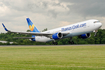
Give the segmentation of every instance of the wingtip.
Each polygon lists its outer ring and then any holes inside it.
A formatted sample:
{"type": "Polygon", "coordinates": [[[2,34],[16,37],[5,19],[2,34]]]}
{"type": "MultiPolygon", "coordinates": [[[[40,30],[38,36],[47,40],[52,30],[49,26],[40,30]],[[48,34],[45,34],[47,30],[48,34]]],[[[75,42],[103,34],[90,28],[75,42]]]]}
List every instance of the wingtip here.
{"type": "Polygon", "coordinates": [[[9,31],[8,30],[2,22],[3,28],[4,26],[5,31],[9,31]]]}
{"type": "Polygon", "coordinates": [[[4,24],[2,22],[2,24],[4,28],[4,24]]]}

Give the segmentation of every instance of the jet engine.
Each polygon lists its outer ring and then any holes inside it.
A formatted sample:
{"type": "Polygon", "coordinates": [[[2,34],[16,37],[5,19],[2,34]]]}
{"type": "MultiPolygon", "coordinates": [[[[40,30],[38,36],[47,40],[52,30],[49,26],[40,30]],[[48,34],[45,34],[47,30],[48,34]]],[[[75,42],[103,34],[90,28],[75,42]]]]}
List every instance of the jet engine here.
{"type": "Polygon", "coordinates": [[[56,39],[54,40],[59,39],[60,39],[64,36],[63,35],[62,33],[56,33],[52,35],[52,39],[56,39]]]}
{"type": "Polygon", "coordinates": [[[89,33],[85,34],[83,34],[77,37],[84,39],[91,37],[91,34],[89,33]]]}

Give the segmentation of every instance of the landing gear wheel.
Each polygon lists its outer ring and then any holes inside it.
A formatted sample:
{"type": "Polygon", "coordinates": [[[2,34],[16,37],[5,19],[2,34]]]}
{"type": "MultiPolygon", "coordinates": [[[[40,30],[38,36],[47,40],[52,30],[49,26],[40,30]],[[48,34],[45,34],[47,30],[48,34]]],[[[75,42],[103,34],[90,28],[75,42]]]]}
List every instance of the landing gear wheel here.
{"type": "Polygon", "coordinates": [[[52,44],[57,45],[59,43],[55,42],[52,42],[52,44]]]}
{"type": "Polygon", "coordinates": [[[74,42],[72,41],[67,42],[70,44],[74,44],[74,42]]]}
{"type": "Polygon", "coordinates": [[[59,43],[55,42],[55,46],[56,45],[59,43]]]}
{"type": "Polygon", "coordinates": [[[73,40],[71,43],[72,44],[74,44],[73,40]]]}

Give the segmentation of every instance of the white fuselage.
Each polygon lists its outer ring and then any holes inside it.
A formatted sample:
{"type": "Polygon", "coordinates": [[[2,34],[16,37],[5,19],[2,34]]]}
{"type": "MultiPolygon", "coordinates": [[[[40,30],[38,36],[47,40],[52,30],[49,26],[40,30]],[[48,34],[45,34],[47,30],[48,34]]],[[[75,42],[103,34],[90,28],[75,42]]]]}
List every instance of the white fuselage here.
{"type": "MultiPolygon", "coordinates": [[[[90,20],[82,22],[81,22],[74,24],[62,27],[50,30],[43,32],[44,33],[52,33],[53,34],[58,32],[65,33],[69,33],[61,38],[67,38],[80,35],[93,32],[94,30],[98,30],[102,25],[102,23],[101,23],[97,20],[90,20]]],[[[35,36],[35,41],[40,42],[47,42],[55,40],[50,38],[49,37],[43,36],[42,36],[35,36]]]]}

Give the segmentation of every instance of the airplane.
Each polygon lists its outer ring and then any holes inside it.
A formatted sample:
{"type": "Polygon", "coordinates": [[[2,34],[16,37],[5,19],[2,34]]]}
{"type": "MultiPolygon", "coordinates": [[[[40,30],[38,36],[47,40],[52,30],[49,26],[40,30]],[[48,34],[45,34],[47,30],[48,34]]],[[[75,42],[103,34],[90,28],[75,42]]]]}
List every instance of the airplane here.
{"type": "Polygon", "coordinates": [[[29,18],[26,18],[30,31],[31,32],[23,32],[11,31],[7,29],[3,23],[2,24],[5,30],[5,31],[13,33],[17,33],[22,34],[32,35],[32,37],[14,37],[17,38],[30,39],[31,41],[40,42],[46,42],[44,43],[49,42],[51,42],[51,40],[53,44],[56,45],[57,45],[56,39],[57,40],[66,38],[70,38],[69,44],[70,43],[71,44],[75,43],[72,41],[72,37],[77,36],[80,38],[85,39],[91,37],[91,32],[93,32],[96,34],[94,35],[95,37],[97,33],[99,28],[101,28],[102,24],[99,20],[97,20],[93,19],[77,23],[66,26],[61,27],[46,31],[42,32],[41,32],[37,29],[29,18]]]}

